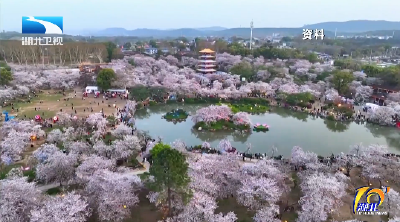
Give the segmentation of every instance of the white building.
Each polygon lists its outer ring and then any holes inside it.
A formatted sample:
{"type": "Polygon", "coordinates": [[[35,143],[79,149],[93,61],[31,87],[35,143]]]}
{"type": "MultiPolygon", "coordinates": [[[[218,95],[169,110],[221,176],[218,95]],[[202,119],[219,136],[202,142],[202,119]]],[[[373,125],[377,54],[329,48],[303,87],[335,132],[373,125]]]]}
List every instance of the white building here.
{"type": "Polygon", "coordinates": [[[97,86],[88,86],[85,88],[85,92],[88,93],[93,93],[97,91],[99,91],[97,86]]]}

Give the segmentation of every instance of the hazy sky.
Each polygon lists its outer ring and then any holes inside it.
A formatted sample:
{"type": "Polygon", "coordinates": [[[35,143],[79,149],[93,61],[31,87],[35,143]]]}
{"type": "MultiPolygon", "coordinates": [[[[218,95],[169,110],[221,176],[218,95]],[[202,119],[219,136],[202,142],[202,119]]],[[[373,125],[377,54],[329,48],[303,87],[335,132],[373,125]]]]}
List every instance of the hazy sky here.
{"type": "Polygon", "coordinates": [[[8,31],[21,31],[21,16],[64,16],[64,30],[101,29],[115,27],[120,27],[128,29],[147,28],[169,29],[174,28],[195,28],[215,26],[221,26],[229,28],[238,27],[247,27],[253,18],[255,27],[300,27],[307,24],[330,21],[341,21],[367,19],[372,20],[379,20],[400,21],[400,15],[398,10],[400,6],[400,1],[392,0],[281,0],[156,0],[71,0],[64,1],[57,0],[0,0],[1,8],[1,29],[8,31]]]}

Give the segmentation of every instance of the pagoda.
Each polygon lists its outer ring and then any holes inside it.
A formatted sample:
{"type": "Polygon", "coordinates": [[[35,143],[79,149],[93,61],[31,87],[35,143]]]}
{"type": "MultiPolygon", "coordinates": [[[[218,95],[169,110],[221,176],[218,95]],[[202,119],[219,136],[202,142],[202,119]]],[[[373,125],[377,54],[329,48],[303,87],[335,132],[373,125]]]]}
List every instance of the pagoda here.
{"type": "Polygon", "coordinates": [[[213,74],[217,71],[215,70],[216,64],[215,57],[215,53],[213,50],[209,49],[204,49],[200,51],[199,50],[200,55],[199,58],[197,71],[203,74],[213,74]]]}

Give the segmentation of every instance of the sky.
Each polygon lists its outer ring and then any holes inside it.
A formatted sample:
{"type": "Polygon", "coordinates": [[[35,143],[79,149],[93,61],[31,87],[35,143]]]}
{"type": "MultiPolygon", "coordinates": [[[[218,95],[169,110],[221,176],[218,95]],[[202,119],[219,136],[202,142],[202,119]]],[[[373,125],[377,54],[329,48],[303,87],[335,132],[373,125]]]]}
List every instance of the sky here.
{"type": "Polygon", "coordinates": [[[65,1],[55,0],[0,0],[0,30],[21,32],[22,16],[64,16],[64,32],[71,30],[98,30],[118,27],[130,30],[139,28],[158,29],[197,28],[216,26],[220,26],[228,28],[243,27],[249,27],[252,19],[255,28],[272,27],[300,27],[304,25],[330,21],[367,20],[377,20],[400,21],[400,15],[397,11],[400,7],[400,1],[388,0],[323,0],[215,0],[114,0],[110,1],[102,0],[71,0],[65,1]]]}

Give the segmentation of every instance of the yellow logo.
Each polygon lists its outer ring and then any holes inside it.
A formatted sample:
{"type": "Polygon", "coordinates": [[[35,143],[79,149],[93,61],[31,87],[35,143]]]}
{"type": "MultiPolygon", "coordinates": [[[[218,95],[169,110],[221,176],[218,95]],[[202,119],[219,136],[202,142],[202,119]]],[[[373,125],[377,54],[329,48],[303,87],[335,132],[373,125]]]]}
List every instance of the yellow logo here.
{"type": "Polygon", "coordinates": [[[390,187],[386,187],[385,186],[386,190],[384,190],[376,188],[371,188],[367,186],[365,186],[357,189],[353,203],[353,213],[362,212],[374,212],[378,211],[378,207],[382,204],[385,198],[385,193],[389,193],[390,187]],[[379,199],[378,203],[371,203],[371,197],[375,195],[379,198],[379,199]],[[359,203],[364,194],[365,194],[365,202],[359,203]]]}

